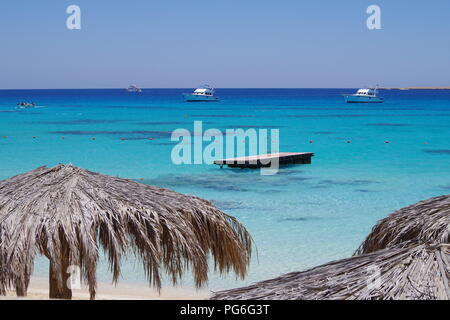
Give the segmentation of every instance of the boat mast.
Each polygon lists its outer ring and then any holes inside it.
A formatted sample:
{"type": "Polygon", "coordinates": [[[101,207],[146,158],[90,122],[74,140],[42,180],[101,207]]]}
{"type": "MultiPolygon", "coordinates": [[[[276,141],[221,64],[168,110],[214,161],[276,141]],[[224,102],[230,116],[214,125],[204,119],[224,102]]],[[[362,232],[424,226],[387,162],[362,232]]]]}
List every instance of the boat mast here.
{"type": "Polygon", "coordinates": [[[374,89],[374,95],[377,96],[377,92],[379,85],[377,84],[374,89]]]}

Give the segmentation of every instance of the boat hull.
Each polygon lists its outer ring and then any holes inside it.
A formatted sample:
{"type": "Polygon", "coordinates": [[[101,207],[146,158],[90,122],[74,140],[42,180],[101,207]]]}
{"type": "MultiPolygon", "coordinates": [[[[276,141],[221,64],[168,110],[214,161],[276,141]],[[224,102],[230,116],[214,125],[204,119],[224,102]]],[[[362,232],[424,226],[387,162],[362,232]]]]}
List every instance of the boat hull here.
{"type": "Polygon", "coordinates": [[[218,101],[218,98],[214,96],[208,96],[189,94],[183,94],[184,98],[186,102],[209,102],[218,101]]]}
{"type": "Polygon", "coordinates": [[[347,103],[380,103],[384,102],[384,99],[379,97],[361,96],[349,95],[345,95],[344,97],[347,103]]]}

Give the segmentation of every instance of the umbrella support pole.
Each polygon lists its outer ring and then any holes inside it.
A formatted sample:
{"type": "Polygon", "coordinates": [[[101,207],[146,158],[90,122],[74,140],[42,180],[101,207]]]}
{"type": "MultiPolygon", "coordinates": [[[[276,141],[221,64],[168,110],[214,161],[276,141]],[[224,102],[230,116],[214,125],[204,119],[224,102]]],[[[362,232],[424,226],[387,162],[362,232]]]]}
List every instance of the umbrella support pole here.
{"type": "MultiPolygon", "coordinates": [[[[29,283],[29,277],[28,276],[24,283],[16,283],[16,295],[19,297],[26,297],[27,295],[27,291],[29,283]]],[[[1,291],[0,293],[1,295],[1,291]]]]}
{"type": "Polygon", "coordinates": [[[62,248],[62,253],[61,270],[57,270],[57,266],[50,261],[49,276],[49,297],[52,299],[72,299],[72,290],[68,286],[70,279],[70,273],[68,273],[68,269],[70,265],[69,250],[66,248],[62,248]],[[58,275],[60,272],[63,282],[62,288],[58,286],[58,275]]]}

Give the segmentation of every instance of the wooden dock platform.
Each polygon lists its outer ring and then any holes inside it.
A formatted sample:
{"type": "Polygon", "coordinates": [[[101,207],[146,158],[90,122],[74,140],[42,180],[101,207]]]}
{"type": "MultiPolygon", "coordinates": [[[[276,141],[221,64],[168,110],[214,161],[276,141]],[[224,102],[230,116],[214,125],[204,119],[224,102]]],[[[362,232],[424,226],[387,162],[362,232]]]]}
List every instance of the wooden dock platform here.
{"type": "Polygon", "coordinates": [[[311,159],[314,155],[314,153],[308,152],[304,152],[300,153],[296,152],[281,152],[279,153],[265,154],[263,155],[249,156],[216,160],[215,159],[214,164],[218,165],[222,168],[225,164],[229,167],[244,168],[253,168],[270,167],[273,160],[277,159],[279,165],[296,164],[311,164],[311,159]]]}

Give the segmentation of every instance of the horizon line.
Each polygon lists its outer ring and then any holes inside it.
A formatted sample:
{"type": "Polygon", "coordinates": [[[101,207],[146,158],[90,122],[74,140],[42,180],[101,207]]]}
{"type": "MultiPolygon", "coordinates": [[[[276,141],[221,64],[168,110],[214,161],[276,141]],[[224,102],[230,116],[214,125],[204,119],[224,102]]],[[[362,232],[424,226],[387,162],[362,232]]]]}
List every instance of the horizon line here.
{"type": "MultiPolygon", "coordinates": [[[[215,89],[232,89],[236,90],[255,89],[356,89],[362,87],[215,87],[215,89]]],[[[17,90],[126,90],[126,87],[101,87],[83,88],[78,88],[0,88],[0,91],[17,90]]],[[[379,87],[379,89],[443,89],[450,89],[450,86],[409,86],[405,87],[379,87]]],[[[159,90],[184,89],[191,89],[196,87],[139,87],[144,90],[147,89],[151,90],[155,89],[159,90]]]]}

